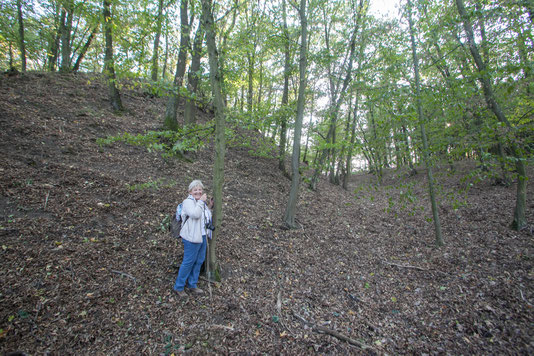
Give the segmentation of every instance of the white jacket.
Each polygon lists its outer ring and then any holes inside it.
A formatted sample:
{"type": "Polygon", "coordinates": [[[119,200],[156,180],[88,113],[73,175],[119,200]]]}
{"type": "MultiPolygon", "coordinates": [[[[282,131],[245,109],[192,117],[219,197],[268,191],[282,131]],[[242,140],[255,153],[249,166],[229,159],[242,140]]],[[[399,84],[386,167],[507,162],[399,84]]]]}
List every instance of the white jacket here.
{"type": "Polygon", "coordinates": [[[180,231],[180,236],[187,241],[194,243],[203,243],[202,235],[207,235],[206,228],[205,229],[206,221],[211,221],[211,212],[207,205],[201,200],[195,200],[191,195],[183,201],[182,214],[182,218],[185,222],[180,231]]]}

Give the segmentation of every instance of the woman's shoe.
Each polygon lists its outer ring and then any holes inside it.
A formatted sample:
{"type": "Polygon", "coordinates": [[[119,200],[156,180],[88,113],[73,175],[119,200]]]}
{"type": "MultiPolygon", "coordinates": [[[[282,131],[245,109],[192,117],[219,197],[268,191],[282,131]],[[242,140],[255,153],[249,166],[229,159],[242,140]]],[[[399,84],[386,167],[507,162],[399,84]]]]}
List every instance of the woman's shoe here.
{"type": "Polygon", "coordinates": [[[178,291],[178,290],[173,289],[173,293],[177,295],[177,296],[181,298],[186,298],[187,296],[187,292],[186,294],[185,290],[178,291]]]}
{"type": "Polygon", "coordinates": [[[198,288],[189,288],[187,289],[190,293],[198,295],[200,295],[204,294],[204,291],[201,289],[197,287],[198,288]]]}

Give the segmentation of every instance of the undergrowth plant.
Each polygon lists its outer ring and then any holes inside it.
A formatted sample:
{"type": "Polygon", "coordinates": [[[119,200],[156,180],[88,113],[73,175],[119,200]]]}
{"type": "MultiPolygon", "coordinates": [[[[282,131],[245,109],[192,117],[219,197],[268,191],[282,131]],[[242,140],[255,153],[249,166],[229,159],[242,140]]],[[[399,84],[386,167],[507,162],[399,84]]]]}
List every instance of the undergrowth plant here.
{"type": "Polygon", "coordinates": [[[276,158],[276,148],[273,142],[261,136],[253,134],[258,131],[254,130],[243,133],[236,121],[231,129],[227,127],[226,134],[226,142],[229,147],[235,147],[248,148],[248,153],[252,156],[266,158],[276,158]]]}
{"type": "Polygon", "coordinates": [[[130,185],[131,184],[126,184],[127,188],[132,191],[141,191],[147,189],[151,189],[158,190],[162,188],[170,188],[174,187],[177,183],[174,181],[169,182],[165,182],[161,179],[159,179],[155,181],[151,180],[147,182],[130,185]]]}
{"type": "Polygon", "coordinates": [[[135,135],[127,132],[114,136],[109,136],[106,138],[100,138],[96,141],[99,146],[111,145],[118,142],[122,142],[130,145],[146,147],[149,152],[161,152],[162,157],[166,158],[171,157],[183,157],[184,152],[193,152],[197,151],[206,145],[208,140],[213,134],[214,128],[213,124],[209,123],[205,125],[198,125],[191,127],[182,128],[175,131],[168,130],[158,131],[149,131],[144,134],[139,134],[135,135]]]}

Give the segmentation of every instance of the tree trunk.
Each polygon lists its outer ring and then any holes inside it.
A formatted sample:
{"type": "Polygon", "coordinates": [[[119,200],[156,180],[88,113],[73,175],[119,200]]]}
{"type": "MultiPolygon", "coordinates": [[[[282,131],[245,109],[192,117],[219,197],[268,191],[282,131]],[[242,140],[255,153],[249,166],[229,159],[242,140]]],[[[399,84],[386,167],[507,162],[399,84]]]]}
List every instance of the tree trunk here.
{"type": "Polygon", "coordinates": [[[379,141],[377,135],[377,127],[376,127],[374,111],[373,106],[369,103],[369,114],[371,123],[371,127],[370,127],[372,135],[373,135],[371,148],[374,154],[373,153],[375,164],[375,172],[380,183],[382,181],[383,173],[383,167],[384,167],[381,154],[381,151],[379,147],[379,141]]]}
{"type": "Polygon", "coordinates": [[[165,78],[166,74],[167,66],[169,51],[169,43],[168,28],[166,25],[165,40],[165,50],[164,61],[162,71],[162,75],[161,73],[162,78],[165,78]]]}
{"type": "Polygon", "coordinates": [[[151,73],[151,78],[154,82],[158,80],[158,70],[159,46],[162,26],[163,8],[163,0],[159,0],[158,5],[158,11],[156,21],[156,30],[153,48],[152,66],[151,73]]]}
{"type": "Polygon", "coordinates": [[[199,79],[199,73],[201,61],[202,48],[202,44],[204,37],[204,32],[201,21],[195,34],[191,64],[188,75],[188,96],[186,100],[184,111],[184,121],[186,125],[193,125],[196,121],[196,107],[194,98],[197,92],[199,79]]]}
{"type": "Polygon", "coordinates": [[[116,79],[114,67],[113,53],[112,30],[113,26],[110,7],[111,7],[111,0],[103,0],[103,15],[105,34],[105,45],[104,68],[104,72],[107,78],[109,94],[112,107],[117,111],[122,111],[123,107],[120,95],[116,85],[116,79]]]}
{"type": "MultiPolygon", "coordinates": [[[[337,118],[341,104],[345,96],[345,92],[352,77],[352,69],[354,57],[355,45],[356,37],[359,30],[360,23],[364,8],[364,1],[360,0],[356,23],[357,25],[352,34],[349,46],[349,61],[346,72],[341,91],[338,91],[339,87],[334,85],[333,78],[330,68],[328,69],[330,81],[331,101],[331,106],[329,110],[330,124],[328,133],[326,139],[327,143],[335,144],[335,133],[337,122],[337,118]]],[[[310,186],[315,191],[319,176],[322,171],[324,164],[329,152],[329,148],[323,149],[318,159],[317,166],[311,179],[310,186]]],[[[325,29],[325,38],[328,49],[328,33],[325,29]]]]}
{"type": "MultiPolygon", "coordinates": [[[[342,187],[346,190],[348,190],[348,184],[350,177],[352,169],[352,156],[356,138],[355,134],[356,130],[356,124],[358,119],[359,95],[359,89],[356,89],[355,100],[354,106],[352,109],[353,114],[352,117],[352,122],[350,128],[350,141],[347,153],[345,170],[345,174],[343,178],[342,187]]],[[[362,52],[360,52],[359,70],[361,66],[361,58],[362,52]]]]}
{"type": "Polygon", "coordinates": [[[284,49],[284,82],[280,114],[280,132],[279,155],[279,168],[285,176],[286,174],[285,162],[287,132],[288,108],[290,65],[290,41],[287,23],[287,19],[286,0],[282,0],[283,31],[284,49]]]}
{"type": "Polygon", "coordinates": [[[414,175],[417,174],[417,170],[415,168],[413,164],[413,160],[411,156],[410,149],[410,142],[408,136],[408,132],[403,118],[402,131],[403,138],[406,148],[406,149],[404,153],[404,158],[407,162],[409,166],[410,170],[410,175],[414,175]]]}
{"type": "MultiPolygon", "coordinates": [[[[350,136],[350,131],[353,111],[349,109],[349,110],[345,124],[343,144],[339,154],[335,180],[337,185],[342,184],[343,187],[344,178],[347,174],[346,170],[347,166],[345,159],[347,159],[346,152],[349,148],[350,136]]],[[[352,106],[353,91],[351,86],[348,107],[351,108],[352,106]]]]}
{"type": "Polygon", "coordinates": [[[71,0],[69,0],[64,3],[64,13],[62,13],[61,32],[61,61],[60,72],[67,72],[71,70],[71,55],[72,51],[71,42],[71,37],[73,17],[73,4],[71,0]]]}
{"type": "Polygon", "coordinates": [[[181,20],[181,35],[179,52],[176,70],[173,85],[173,90],[167,102],[164,123],[164,127],[170,130],[177,130],[179,126],[177,119],[177,109],[179,98],[179,93],[182,86],[186,67],[187,54],[190,44],[190,26],[188,16],[188,0],[181,0],[180,16],[181,20]]]}
{"type": "Polygon", "coordinates": [[[59,5],[57,5],[56,8],[55,21],[57,30],[55,34],[52,38],[50,38],[48,58],[48,70],[52,72],[56,70],[58,56],[59,46],[61,35],[61,28],[60,24],[62,20],[61,21],[62,12],[59,5]]]}
{"type": "Polygon", "coordinates": [[[247,100],[247,113],[252,116],[253,104],[253,80],[254,76],[255,58],[255,45],[252,51],[254,52],[248,53],[247,51],[248,68],[247,73],[248,71],[248,79],[247,100]]]}
{"type": "Polygon", "coordinates": [[[420,89],[420,80],[418,59],[415,38],[415,31],[413,25],[411,0],[408,0],[407,5],[409,26],[414,70],[415,80],[415,95],[417,112],[419,120],[423,144],[423,157],[425,162],[427,173],[429,188],[429,193],[431,202],[435,232],[435,242],[437,246],[443,246],[444,242],[442,236],[438,208],[434,191],[434,180],[430,164],[428,143],[426,133],[423,113],[422,108],[420,89]]]}
{"type": "Polygon", "coordinates": [[[77,72],[79,69],[81,62],[85,56],[98,30],[99,24],[94,27],[89,36],[80,53],[72,69],[73,72],[77,72]]]}
{"type": "MultiPolygon", "coordinates": [[[[232,9],[232,20],[230,26],[226,30],[223,35],[220,43],[221,56],[219,56],[219,69],[221,73],[225,73],[225,63],[224,54],[227,53],[228,48],[228,39],[230,34],[232,33],[235,26],[239,8],[239,0],[235,0],[232,9]]],[[[224,82],[221,82],[221,88],[225,105],[227,105],[227,92],[224,87],[224,82]]],[[[241,112],[243,109],[241,106],[241,112]]]]}
{"type": "Polygon", "coordinates": [[[22,6],[22,2],[21,0],[17,0],[17,12],[18,16],[19,32],[19,43],[21,62],[21,70],[22,72],[26,72],[26,52],[25,45],[24,26],[23,15],[22,6]]]}
{"type": "Polygon", "coordinates": [[[264,69],[263,56],[260,56],[259,61],[259,78],[258,89],[258,93],[256,101],[257,104],[255,105],[258,107],[261,105],[263,92],[263,71],[264,69]]]}
{"type": "Polygon", "coordinates": [[[223,215],[222,206],[224,175],[225,135],[225,121],[226,117],[225,108],[221,86],[222,80],[219,69],[219,60],[216,46],[215,35],[215,24],[212,12],[212,7],[211,0],[202,0],[202,10],[203,24],[206,34],[206,39],[209,57],[210,79],[212,90],[215,112],[215,159],[213,175],[214,202],[215,231],[212,238],[209,243],[208,265],[208,278],[212,280],[220,280],[219,267],[216,252],[218,235],[222,225],[223,215]]]}
{"type": "MultiPolygon", "coordinates": [[[[482,85],[487,106],[494,114],[499,122],[503,123],[510,131],[514,130],[501,108],[495,97],[492,86],[490,72],[484,62],[478,50],[475,40],[473,28],[465,8],[463,0],[456,0],[458,11],[462,19],[470,50],[479,74],[479,79],[482,85]]],[[[514,211],[514,218],[511,225],[513,229],[519,230],[523,229],[527,224],[525,213],[526,209],[526,191],[527,179],[525,166],[519,150],[514,140],[511,140],[510,149],[515,160],[516,170],[518,178],[516,197],[516,205],[514,211]]]]}
{"type": "Polygon", "coordinates": [[[297,112],[294,135],[292,159],[292,180],[288,203],[285,212],[284,223],[290,228],[295,228],[299,227],[295,219],[296,211],[296,206],[298,201],[300,181],[300,174],[299,170],[300,162],[300,143],[305,100],[307,60],[307,29],[306,6],[306,0],[301,0],[299,12],[301,25],[301,40],[300,49],[299,72],[299,87],[297,103],[297,112]]]}
{"type": "Polygon", "coordinates": [[[310,136],[311,131],[312,133],[313,127],[313,119],[314,105],[315,103],[313,93],[313,89],[310,91],[312,92],[311,103],[310,118],[306,132],[306,143],[304,152],[303,159],[302,161],[308,165],[308,161],[307,157],[309,144],[310,136]]]}
{"type": "MultiPolygon", "coordinates": [[[[345,170],[345,174],[343,178],[342,187],[346,190],[348,190],[348,181],[349,181],[352,169],[352,155],[356,138],[355,134],[356,132],[356,124],[358,119],[359,99],[359,88],[356,89],[355,102],[354,106],[352,109],[353,114],[353,118],[350,129],[350,141],[347,153],[345,170]]],[[[364,28],[365,22],[362,26],[362,30],[360,38],[360,47],[358,57],[357,82],[359,82],[361,77],[361,69],[366,43],[364,35],[365,27],[364,28]]]]}

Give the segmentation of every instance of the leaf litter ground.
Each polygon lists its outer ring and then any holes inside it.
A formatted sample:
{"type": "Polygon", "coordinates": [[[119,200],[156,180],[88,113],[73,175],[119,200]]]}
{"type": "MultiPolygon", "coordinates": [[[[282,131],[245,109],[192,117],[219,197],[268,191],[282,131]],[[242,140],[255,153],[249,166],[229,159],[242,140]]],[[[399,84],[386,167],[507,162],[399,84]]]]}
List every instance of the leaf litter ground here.
{"type": "MultiPolygon", "coordinates": [[[[185,196],[188,183],[198,177],[211,187],[213,152],[207,149],[193,154],[191,163],[150,153],[143,148],[122,144],[100,147],[95,139],[127,132],[135,134],[159,129],[166,99],[153,97],[141,88],[124,86],[122,95],[127,111],[119,116],[110,111],[105,87],[98,76],[32,73],[0,79],[1,164],[1,229],[0,352],[20,350],[30,354],[234,354],[534,354],[533,228],[517,232],[508,229],[515,200],[515,187],[492,186],[489,181],[463,180],[471,165],[462,161],[453,175],[436,167],[440,188],[440,214],[446,246],[436,250],[423,171],[410,179],[397,172],[387,172],[380,188],[370,174],[354,175],[349,192],[321,180],[317,193],[302,186],[297,218],[304,229],[291,231],[280,228],[290,183],[277,169],[277,160],[255,157],[246,146],[229,145],[225,164],[224,221],[216,249],[223,273],[222,283],[209,285],[201,279],[201,287],[212,294],[180,300],[170,292],[183,254],[181,244],[167,235],[164,220],[185,196]]],[[[527,220],[534,221],[532,188],[527,198],[527,220]]],[[[200,121],[207,121],[211,115],[200,110],[200,121]]]]}

